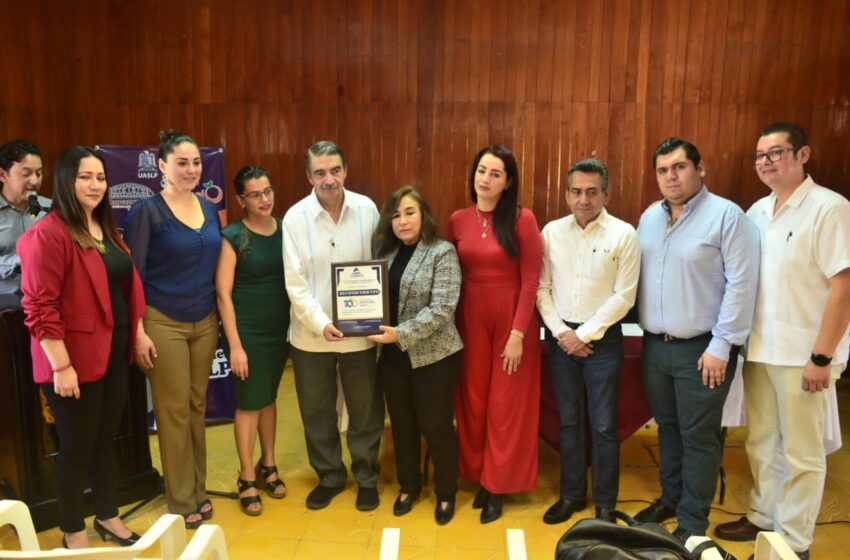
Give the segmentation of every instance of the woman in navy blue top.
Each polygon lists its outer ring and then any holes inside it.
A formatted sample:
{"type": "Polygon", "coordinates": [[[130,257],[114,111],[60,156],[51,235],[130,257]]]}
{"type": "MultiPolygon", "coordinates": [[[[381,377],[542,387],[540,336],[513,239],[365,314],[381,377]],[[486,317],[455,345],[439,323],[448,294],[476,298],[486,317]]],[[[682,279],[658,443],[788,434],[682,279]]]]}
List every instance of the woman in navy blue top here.
{"type": "Polygon", "coordinates": [[[170,512],[183,515],[187,528],[196,528],[204,520],[212,517],[212,505],[206,495],[205,415],[207,386],[218,338],[214,276],[221,245],[220,223],[216,206],[193,193],[201,177],[201,160],[198,145],[189,135],[170,130],[160,133],[159,167],[163,174],[164,188],[160,194],[139,201],[130,209],[125,226],[125,239],[143,282],[147,304],[144,326],[152,344],[136,347],[136,359],[150,380],[165,484],[165,496],[170,512]]]}

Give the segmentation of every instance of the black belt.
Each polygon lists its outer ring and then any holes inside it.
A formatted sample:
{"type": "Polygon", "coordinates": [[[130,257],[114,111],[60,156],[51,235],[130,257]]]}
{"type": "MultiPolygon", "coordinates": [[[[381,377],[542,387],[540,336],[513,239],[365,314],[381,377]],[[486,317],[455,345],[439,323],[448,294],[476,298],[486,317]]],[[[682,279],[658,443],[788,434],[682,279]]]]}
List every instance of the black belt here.
{"type": "Polygon", "coordinates": [[[565,321],[563,322],[571,329],[575,330],[582,326],[584,324],[582,323],[576,323],[565,321]]]}
{"type": "Polygon", "coordinates": [[[682,337],[676,337],[667,333],[652,333],[648,331],[644,331],[647,335],[663,339],[666,343],[667,342],[689,341],[693,340],[708,336],[712,336],[710,332],[705,333],[691,337],[684,338],[682,337]]]}

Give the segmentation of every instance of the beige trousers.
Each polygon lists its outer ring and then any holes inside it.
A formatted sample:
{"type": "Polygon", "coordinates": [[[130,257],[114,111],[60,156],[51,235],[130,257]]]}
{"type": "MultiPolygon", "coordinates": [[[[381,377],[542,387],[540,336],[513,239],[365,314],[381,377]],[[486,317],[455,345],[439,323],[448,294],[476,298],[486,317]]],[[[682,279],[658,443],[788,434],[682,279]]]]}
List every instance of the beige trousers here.
{"type": "Polygon", "coordinates": [[[812,393],[802,391],[803,368],[779,366],[746,361],[743,371],[748,431],[746,449],[754,481],[747,518],[757,526],[779,532],[794,550],[800,552],[808,550],[812,542],[815,525],[823,494],[826,472],[826,462],[823,440],[826,415],[831,391],[835,390],[834,382],[844,367],[833,365],[833,381],[828,390],[812,393]]]}
{"type": "Polygon", "coordinates": [[[205,419],[207,389],[211,367],[218,340],[218,321],[215,311],[200,321],[192,323],[176,321],[149,305],[144,320],[145,330],[154,343],[158,355],[151,370],[143,370],[150,382],[164,478],[166,502],[171,513],[184,514],[196,511],[200,502],[206,499],[205,479],[206,474],[205,419]]]}

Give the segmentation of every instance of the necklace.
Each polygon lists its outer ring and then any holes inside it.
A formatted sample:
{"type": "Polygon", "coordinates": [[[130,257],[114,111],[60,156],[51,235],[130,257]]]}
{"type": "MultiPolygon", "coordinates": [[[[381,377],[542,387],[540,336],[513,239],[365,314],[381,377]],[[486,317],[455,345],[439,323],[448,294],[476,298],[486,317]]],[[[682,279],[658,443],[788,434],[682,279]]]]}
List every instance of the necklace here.
{"type": "Polygon", "coordinates": [[[480,227],[481,226],[482,229],[481,237],[486,239],[487,235],[487,230],[490,223],[485,215],[483,218],[476,204],[475,208],[480,227]]]}

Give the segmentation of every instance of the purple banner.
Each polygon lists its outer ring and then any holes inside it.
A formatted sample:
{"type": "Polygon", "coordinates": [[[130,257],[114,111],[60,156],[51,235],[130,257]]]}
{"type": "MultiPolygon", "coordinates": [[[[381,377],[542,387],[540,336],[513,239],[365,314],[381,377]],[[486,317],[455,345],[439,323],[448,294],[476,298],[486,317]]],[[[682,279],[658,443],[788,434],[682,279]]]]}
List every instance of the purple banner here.
{"type": "MultiPolygon", "coordinates": [[[[158,146],[99,145],[99,149],[105,159],[109,184],[109,194],[115,220],[119,230],[123,228],[129,208],[138,200],[157,194],[162,190],[162,177],[157,164],[158,146]]],[[[228,421],[233,419],[236,406],[235,391],[230,367],[219,342],[211,368],[210,380],[207,393],[207,406],[206,417],[208,422],[228,421]]],[[[201,182],[194,192],[217,205],[222,224],[226,224],[226,212],[224,150],[219,147],[201,147],[202,171],[201,182]]],[[[148,389],[148,415],[150,428],[155,429],[150,394],[148,389]]]]}

